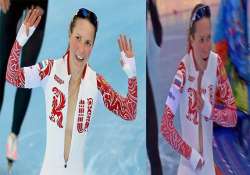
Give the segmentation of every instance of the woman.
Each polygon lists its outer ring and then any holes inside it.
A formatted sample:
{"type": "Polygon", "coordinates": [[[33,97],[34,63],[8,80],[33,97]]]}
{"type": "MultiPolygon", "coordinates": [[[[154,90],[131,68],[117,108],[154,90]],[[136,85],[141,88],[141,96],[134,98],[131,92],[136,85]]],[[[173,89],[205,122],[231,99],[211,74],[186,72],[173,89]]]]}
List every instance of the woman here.
{"type": "Polygon", "coordinates": [[[212,141],[213,135],[213,122],[214,122],[225,127],[234,127],[237,121],[235,101],[232,92],[226,73],[220,58],[217,54],[211,51],[211,18],[210,9],[207,5],[201,4],[197,4],[194,8],[191,14],[188,35],[188,52],[182,59],[179,65],[168,95],[162,119],[161,132],[165,138],[173,148],[181,154],[181,158],[178,170],[178,174],[190,174],[215,175],[215,170],[213,155],[212,141]],[[180,117],[182,134],[180,136],[173,124],[173,120],[179,103],[180,103],[180,117]]]}
{"type": "Polygon", "coordinates": [[[98,89],[101,93],[105,104],[108,109],[126,120],[131,120],[135,119],[137,102],[137,86],[135,60],[131,40],[128,42],[125,36],[121,36],[118,40],[121,52],[121,60],[124,70],[128,76],[128,93],[127,97],[123,97],[113,90],[103,77],[92,70],[88,62],[93,46],[98,26],[96,14],[82,7],[74,17],[70,25],[69,34],[69,47],[63,58],[55,60],[47,60],[33,66],[29,67],[20,68],[19,63],[20,50],[32,34],[42,18],[35,8],[29,11],[19,31],[9,59],[6,77],[7,81],[18,87],[27,88],[42,87],[44,91],[46,102],[47,128],[47,144],[42,169],[40,175],[61,174],[73,174],[78,175],[83,174],[83,155],[84,141],[96,102],[98,89]]]}

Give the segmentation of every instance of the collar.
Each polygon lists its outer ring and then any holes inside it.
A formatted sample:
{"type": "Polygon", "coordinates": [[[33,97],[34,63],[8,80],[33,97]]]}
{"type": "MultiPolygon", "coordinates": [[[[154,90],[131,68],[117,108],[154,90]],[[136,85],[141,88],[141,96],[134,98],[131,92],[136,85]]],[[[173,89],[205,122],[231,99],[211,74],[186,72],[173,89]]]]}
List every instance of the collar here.
{"type": "MultiPolygon", "coordinates": [[[[199,69],[198,71],[197,67],[194,57],[193,49],[190,49],[189,54],[190,58],[192,59],[191,62],[192,70],[196,71],[194,72],[199,72],[199,69]]],[[[211,60],[211,50],[208,57],[208,61],[207,66],[205,70],[202,72],[206,72],[207,71],[209,66],[210,66],[211,63],[212,65],[211,60]]]]}
{"type": "Polygon", "coordinates": [[[197,65],[195,61],[193,49],[191,47],[189,54],[192,60],[192,67],[193,67],[195,71],[199,71],[197,67],[197,65]]]}

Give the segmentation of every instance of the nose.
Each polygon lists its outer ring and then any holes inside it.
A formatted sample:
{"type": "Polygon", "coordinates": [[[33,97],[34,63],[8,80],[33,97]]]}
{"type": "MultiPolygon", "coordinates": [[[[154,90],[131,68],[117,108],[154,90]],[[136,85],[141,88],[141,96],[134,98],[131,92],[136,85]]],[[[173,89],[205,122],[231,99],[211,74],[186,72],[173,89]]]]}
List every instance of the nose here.
{"type": "Polygon", "coordinates": [[[209,40],[205,42],[203,46],[203,51],[207,53],[208,54],[211,50],[211,40],[209,40]]]}
{"type": "Polygon", "coordinates": [[[78,49],[81,55],[82,54],[85,52],[86,47],[83,43],[79,43],[78,45],[78,49]]]}

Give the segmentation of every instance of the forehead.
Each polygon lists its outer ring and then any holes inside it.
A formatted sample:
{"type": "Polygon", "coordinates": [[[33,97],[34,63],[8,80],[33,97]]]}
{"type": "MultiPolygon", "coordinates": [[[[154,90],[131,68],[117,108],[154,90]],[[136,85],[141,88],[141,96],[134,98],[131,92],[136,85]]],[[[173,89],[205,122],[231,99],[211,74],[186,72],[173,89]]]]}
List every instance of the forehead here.
{"type": "Polygon", "coordinates": [[[195,34],[199,36],[201,36],[211,34],[211,23],[210,18],[207,18],[205,17],[199,20],[195,23],[195,34]]]}
{"type": "Polygon", "coordinates": [[[74,27],[72,31],[72,33],[78,34],[86,37],[86,36],[90,35],[88,36],[94,36],[95,31],[95,27],[86,19],[84,19],[78,18],[75,23],[74,27]]]}

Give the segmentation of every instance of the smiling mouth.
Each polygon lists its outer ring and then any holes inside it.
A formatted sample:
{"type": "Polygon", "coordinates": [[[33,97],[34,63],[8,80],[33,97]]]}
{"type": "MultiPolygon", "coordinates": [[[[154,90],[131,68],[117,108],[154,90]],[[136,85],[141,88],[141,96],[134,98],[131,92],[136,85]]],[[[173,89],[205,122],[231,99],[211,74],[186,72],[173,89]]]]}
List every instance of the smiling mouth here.
{"type": "Polygon", "coordinates": [[[81,60],[85,60],[85,58],[78,55],[76,55],[77,59],[81,60]]]}

